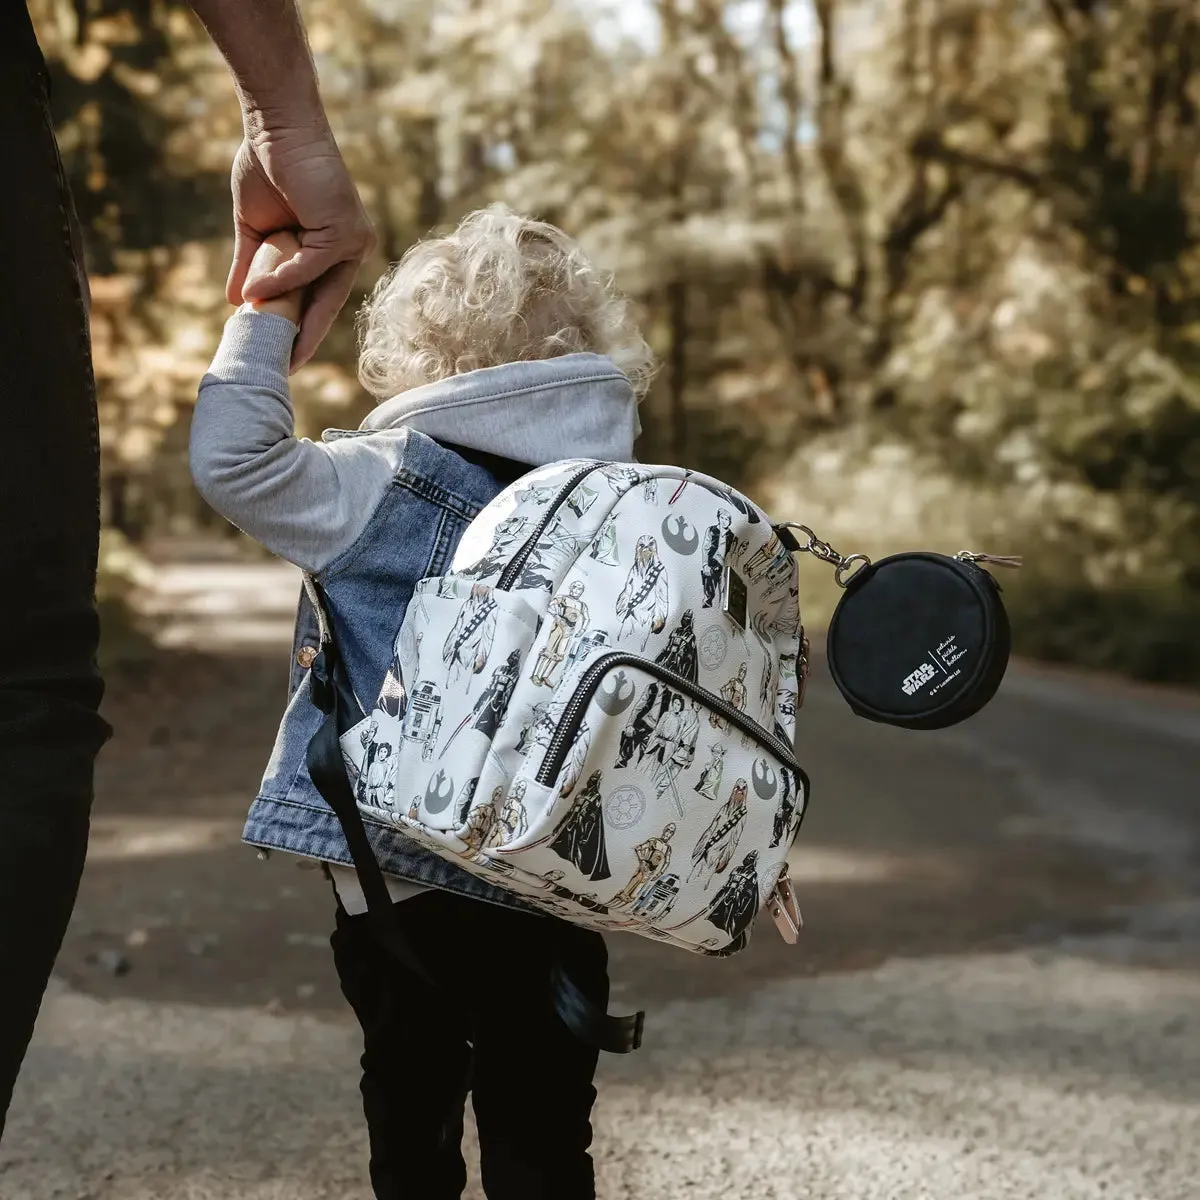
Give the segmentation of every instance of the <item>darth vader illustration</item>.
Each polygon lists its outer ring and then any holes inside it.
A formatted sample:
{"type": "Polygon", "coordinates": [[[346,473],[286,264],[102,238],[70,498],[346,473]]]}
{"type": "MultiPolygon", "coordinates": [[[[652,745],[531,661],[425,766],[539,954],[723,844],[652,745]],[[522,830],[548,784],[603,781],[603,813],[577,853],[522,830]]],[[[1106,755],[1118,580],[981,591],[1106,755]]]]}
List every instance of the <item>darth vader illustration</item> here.
{"type": "Polygon", "coordinates": [[[757,872],[758,850],[750,850],[739,865],[732,871],[724,884],[715,895],[707,913],[707,918],[713,925],[722,930],[732,939],[743,943],[760,907],[760,896],[757,872]]]}
{"type": "Polygon", "coordinates": [[[555,854],[571,863],[586,877],[593,881],[607,880],[611,873],[608,861],[603,816],[603,798],[600,791],[602,772],[596,769],[591,775],[550,845],[555,854]]]}
{"type": "Polygon", "coordinates": [[[474,706],[474,728],[490,738],[494,736],[504,716],[519,676],[520,649],[513,649],[506,661],[495,670],[488,685],[474,706]]]}
{"type": "Polygon", "coordinates": [[[469,725],[490,739],[494,737],[505,714],[514,689],[519,677],[520,649],[511,651],[506,661],[495,669],[488,684],[476,702],[471,712],[454,731],[446,742],[439,758],[444,758],[458,734],[469,725]]]}
{"type": "Polygon", "coordinates": [[[698,666],[697,647],[694,628],[694,617],[692,609],[687,609],[682,614],[679,625],[670,633],[667,644],[655,658],[655,662],[694,682],[698,680],[698,666]]]}

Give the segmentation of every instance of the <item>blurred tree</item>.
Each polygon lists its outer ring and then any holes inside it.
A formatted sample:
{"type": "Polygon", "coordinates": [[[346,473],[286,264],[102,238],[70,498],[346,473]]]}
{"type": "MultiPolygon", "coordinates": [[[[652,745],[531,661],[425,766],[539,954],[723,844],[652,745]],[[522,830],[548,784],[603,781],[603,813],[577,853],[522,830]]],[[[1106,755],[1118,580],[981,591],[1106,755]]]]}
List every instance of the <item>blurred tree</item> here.
{"type": "MultiPolygon", "coordinates": [[[[653,0],[637,7],[601,0],[304,0],[332,123],[379,228],[380,248],[363,285],[427,231],[497,198],[577,233],[641,305],[664,367],[646,407],[641,458],[686,462],[752,489],[786,477],[813,488],[811,461],[833,455],[846,482],[882,447],[910,464],[911,490],[945,477],[967,498],[988,497],[989,527],[1021,541],[1033,556],[1024,620],[1041,652],[1200,678],[1200,633],[1193,658],[1163,650],[1200,616],[1200,11],[1192,0],[653,0]],[[1096,638],[1108,601],[1117,621],[1144,610],[1148,633],[1137,639],[1096,638]]],[[[89,235],[104,438],[106,514],[129,533],[198,515],[183,469],[187,411],[221,326],[228,237],[227,170],[241,127],[223,66],[175,0],[33,0],[50,61],[65,158],[89,235]]],[[[293,381],[303,433],[357,422],[368,403],[354,385],[353,303],[314,363],[293,381]]],[[[874,529],[876,510],[854,517],[874,529]]]]}
{"type": "MultiPolygon", "coordinates": [[[[220,296],[204,244],[224,233],[228,218],[228,147],[240,126],[225,80],[183,5],[167,0],[33,0],[30,5],[47,60],[62,155],[84,231],[93,295],[93,338],[103,443],[103,498],[106,523],[135,538],[163,514],[154,462],[166,435],[185,415],[207,355],[220,296]]],[[[171,507],[195,508],[176,488],[169,495],[171,507]]]]}

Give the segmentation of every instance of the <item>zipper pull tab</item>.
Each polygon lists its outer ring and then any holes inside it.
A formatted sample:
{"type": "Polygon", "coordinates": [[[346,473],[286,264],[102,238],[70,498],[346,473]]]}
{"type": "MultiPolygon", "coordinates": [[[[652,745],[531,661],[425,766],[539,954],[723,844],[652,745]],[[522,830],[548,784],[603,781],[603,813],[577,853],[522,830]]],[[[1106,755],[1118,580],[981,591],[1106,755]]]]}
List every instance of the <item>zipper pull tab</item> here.
{"type": "Polygon", "coordinates": [[[804,925],[785,863],[778,881],[770,892],[767,903],[769,910],[783,940],[790,945],[796,945],[804,925]]]}
{"type": "Polygon", "coordinates": [[[984,563],[1011,569],[1020,569],[1023,565],[1023,558],[1019,556],[995,556],[983,553],[975,553],[967,551],[961,551],[954,557],[960,561],[971,563],[984,563]]]}

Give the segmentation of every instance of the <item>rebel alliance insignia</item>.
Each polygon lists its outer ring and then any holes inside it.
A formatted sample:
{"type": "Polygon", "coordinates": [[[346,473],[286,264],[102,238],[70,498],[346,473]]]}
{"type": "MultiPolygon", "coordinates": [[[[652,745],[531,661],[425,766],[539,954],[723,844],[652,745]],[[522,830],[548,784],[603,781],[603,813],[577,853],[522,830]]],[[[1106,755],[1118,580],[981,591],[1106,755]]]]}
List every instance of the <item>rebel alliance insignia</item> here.
{"type": "Polygon", "coordinates": [[[424,802],[426,810],[432,814],[439,814],[448,807],[454,795],[454,784],[453,779],[448,779],[443,770],[439,770],[436,776],[432,778],[425,792],[424,802]]]}
{"type": "Polygon", "coordinates": [[[770,767],[766,759],[759,759],[753,764],[752,779],[755,792],[762,800],[769,800],[777,793],[778,781],[776,774],[770,767]]]}
{"type": "Polygon", "coordinates": [[[700,537],[698,530],[691,526],[681,514],[664,519],[662,526],[662,536],[667,545],[678,554],[685,557],[694,554],[699,547],[700,537]]]}
{"type": "Polygon", "coordinates": [[[618,716],[628,709],[632,703],[635,695],[635,686],[627,677],[624,671],[618,671],[615,676],[609,678],[596,695],[596,704],[608,715],[614,717],[618,716]]]}

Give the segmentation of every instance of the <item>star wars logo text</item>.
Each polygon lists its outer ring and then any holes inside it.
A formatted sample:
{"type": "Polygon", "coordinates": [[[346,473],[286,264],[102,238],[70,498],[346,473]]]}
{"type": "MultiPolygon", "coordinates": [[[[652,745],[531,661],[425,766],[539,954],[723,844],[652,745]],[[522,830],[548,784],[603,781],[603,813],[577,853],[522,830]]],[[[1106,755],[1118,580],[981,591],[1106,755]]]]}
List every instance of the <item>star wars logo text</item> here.
{"type": "Polygon", "coordinates": [[[925,662],[905,678],[902,684],[902,690],[906,696],[912,696],[936,676],[937,672],[931,663],[925,662]]]}

